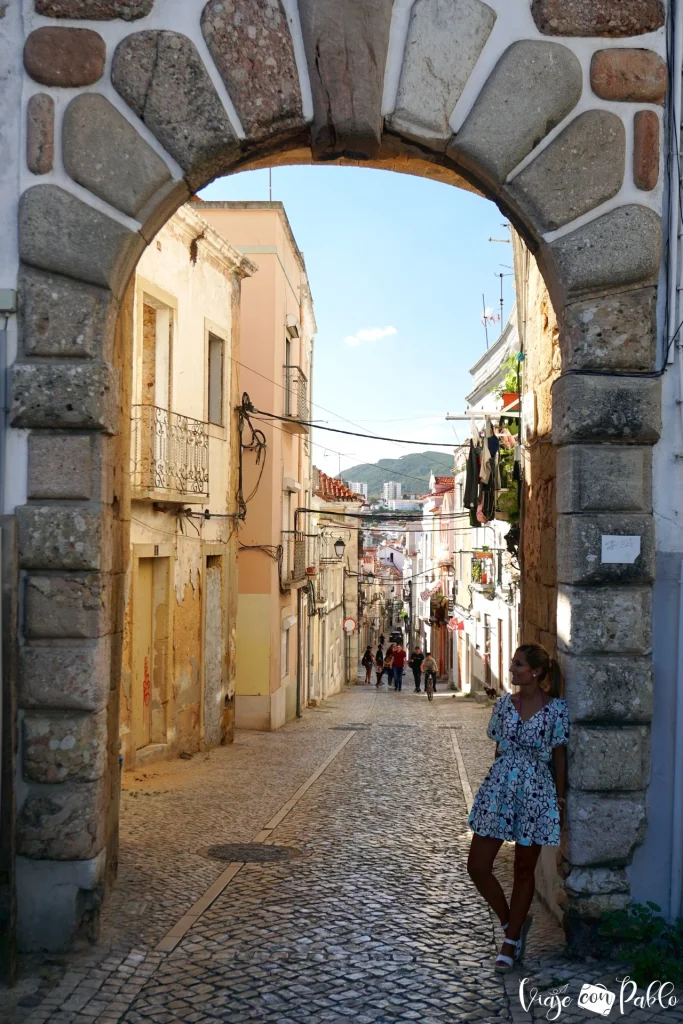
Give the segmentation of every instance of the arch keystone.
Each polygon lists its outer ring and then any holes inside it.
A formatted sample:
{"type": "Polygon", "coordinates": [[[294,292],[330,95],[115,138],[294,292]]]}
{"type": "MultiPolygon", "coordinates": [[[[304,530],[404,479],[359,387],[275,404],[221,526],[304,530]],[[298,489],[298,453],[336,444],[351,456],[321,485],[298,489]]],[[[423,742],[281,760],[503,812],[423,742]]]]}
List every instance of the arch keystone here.
{"type": "Polygon", "coordinates": [[[239,144],[223,106],[196,48],[190,39],[176,32],[151,30],[130,35],[120,42],[114,54],[111,75],[115,89],[183,169],[191,189],[203,186],[207,180],[222,172],[239,152],[239,144]]]}
{"type": "Polygon", "coordinates": [[[451,135],[449,120],[495,23],[497,13],[480,0],[417,0],[412,10],[395,111],[391,117],[391,126],[408,135],[447,141],[451,135]]]}
{"type": "Polygon", "coordinates": [[[299,7],[314,104],[312,144],[314,158],[321,160],[344,156],[361,160],[374,158],[379,152],[382,128],[381,105],[392,12],[393,0],[304,0],[300,0],[299,7]]]}
{"type": "Polygon", "coordinates": [[[145,205],[171,178],[170,171],[162,159],[138,134],[135,129],[104,96],[96,93],[86,93],[74,98],[65,111],[62,130],[62,149],[65,168],[72,179],[130,217],[136,217],[145,205]]]}
{"type": "Polygon", "coordinates": [[[260,139],[272,134],[304,129],[306,123],[303,116],[301,91],[292,40],[281,0],[265,3],[261,0],[210,0],[202,12],[201,25],[206,42],[249,139],[260,139]]]}
{"type": "Polygon", "coordinates": [[[597,207],[618,193],[624,181],[626,157],[626,136],[624,124],[618,116],[606,110],[590,110],[576,117],[531,164],[513,179],[507,190],[533,224],[543,231],[555,230],[597,207]]]}

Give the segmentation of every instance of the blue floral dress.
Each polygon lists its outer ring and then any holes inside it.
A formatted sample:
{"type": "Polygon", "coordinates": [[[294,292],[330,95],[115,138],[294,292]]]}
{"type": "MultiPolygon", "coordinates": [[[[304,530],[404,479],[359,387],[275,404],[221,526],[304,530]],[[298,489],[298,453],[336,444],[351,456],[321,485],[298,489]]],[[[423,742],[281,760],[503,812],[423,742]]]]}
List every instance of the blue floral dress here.
{"type": "Polygon", "coordinates": [[[525,845],[541,845],[558,846],[560,842],[560,821],[556,789],[550,766],[553,748],[567,744],[569,731],[567,703],[561,698],[553,698],[526,722],[521,718],[509,693],[496,701],[486,735],[499,744],[499,753],[475,798],[467,823],[474,833],[525,845]]]}

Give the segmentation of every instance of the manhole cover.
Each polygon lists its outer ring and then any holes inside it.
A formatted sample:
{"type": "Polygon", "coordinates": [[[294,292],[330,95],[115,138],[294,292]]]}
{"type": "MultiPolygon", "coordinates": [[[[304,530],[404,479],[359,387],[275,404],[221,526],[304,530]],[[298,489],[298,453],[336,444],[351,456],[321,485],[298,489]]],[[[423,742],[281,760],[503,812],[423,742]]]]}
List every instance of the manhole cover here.
{"type": "Polygon", "coordinates": [[[254,844],[229,844],[212,846],[201,852],[212,858],[230,862],[255,862],[260,863],[285,860],[302,855],[298,849],[256,843],[254,844]]]}

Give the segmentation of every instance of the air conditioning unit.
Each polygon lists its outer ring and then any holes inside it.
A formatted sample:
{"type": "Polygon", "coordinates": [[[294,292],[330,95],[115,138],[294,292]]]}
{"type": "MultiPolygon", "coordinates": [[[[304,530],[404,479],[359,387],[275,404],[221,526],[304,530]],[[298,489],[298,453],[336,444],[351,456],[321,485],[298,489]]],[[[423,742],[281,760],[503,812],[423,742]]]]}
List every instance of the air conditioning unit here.
{"type": "Polygon", "coordinates": [[[301,324],[294,314],[287,314],[286,319],[286,330],[289,338],[292,339],[301,337],[301,324]]]}

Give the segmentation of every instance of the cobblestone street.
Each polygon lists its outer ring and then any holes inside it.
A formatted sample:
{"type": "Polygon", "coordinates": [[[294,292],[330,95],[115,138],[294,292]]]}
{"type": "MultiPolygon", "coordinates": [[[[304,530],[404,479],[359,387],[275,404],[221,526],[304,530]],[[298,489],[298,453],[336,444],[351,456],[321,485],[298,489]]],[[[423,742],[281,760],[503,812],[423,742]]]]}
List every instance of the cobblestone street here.
{"type": "MultiPolygon", "coordinates": [[[[576,1009],[581,984],[595,980],[618,992],[616,965],[570,962],[563,957],[563,934],[557,922],[537,901],[523,974],[542,991],[567,983],[572,1002],[557,1018],[547,1006],[523,1010],[518,996],[520,974],[503,978],[493,972],[496,934],[487,908],[471,886],[465,868],[470,836],[466,824],[468,803],[491,762],[493,746],[484,735],[491,709],[444,692],[430,705],[424,697],[355,686],[277,733],[239,733],[233,746],[123,775],[119,881],[105,908],[100,945],[69,957],[25,961],[23,979],[8,997],[4,1020],[34,1024],[218,1022],[385,1022],[576,1020],[595,1019],[595,1013],[576,1009]],[[262,863],[224,862],[207,855],[208,846],[254,842],[292,849],[290,858],[262,863]]],[[[679,1006],[672,1009],[626,1010],[627,1021],[683,1021],[679,1006]]],[[[503,849],[498,870],[509,888],[511,849],[503,849]]]]}

